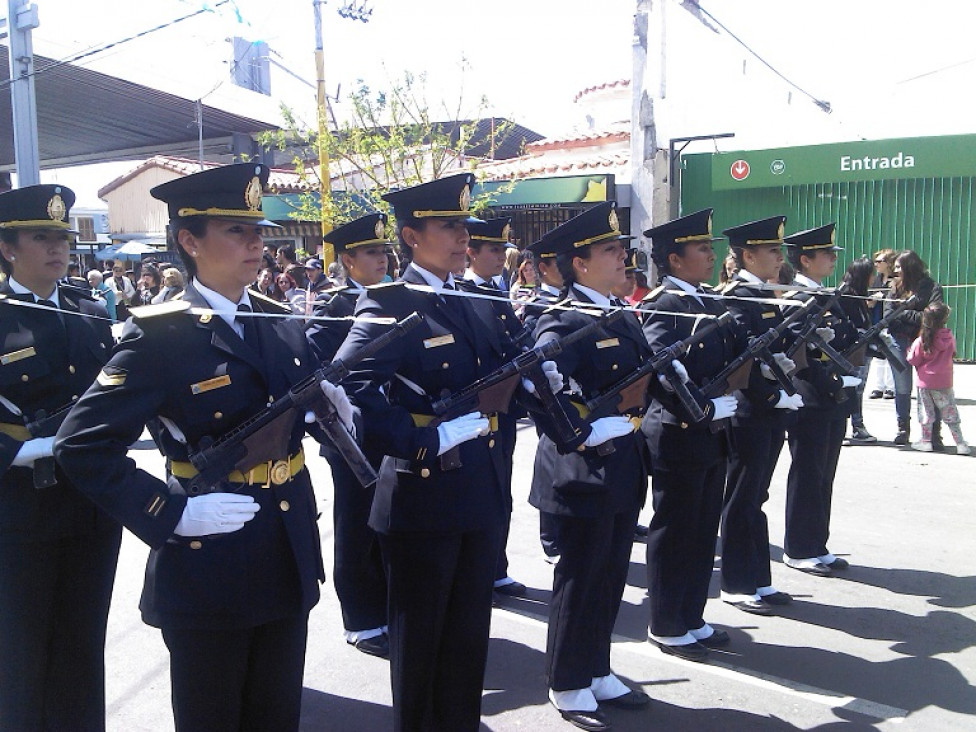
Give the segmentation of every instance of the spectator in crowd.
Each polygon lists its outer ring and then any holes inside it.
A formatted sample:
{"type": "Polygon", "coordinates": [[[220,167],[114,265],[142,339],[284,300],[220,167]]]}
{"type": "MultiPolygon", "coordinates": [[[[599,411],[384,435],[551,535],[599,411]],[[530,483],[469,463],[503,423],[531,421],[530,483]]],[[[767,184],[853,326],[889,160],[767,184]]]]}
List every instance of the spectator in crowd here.
{"type": "Polygon", "coordinates": [[[274,293],[274,273],[271,268],[265,267],[259,271],[256,280],[250,287],[251,290],[267,297],[278,299],[274,293]]]}
{"type": "Polygon", "coordinates": [[[161,283],[161,276],[159,270],[155,265],[148,264],[143,266],[139,279],[138,293],[137,297],[139,304],[144,305],[150,304],[155,296],[159,294],[161,283]]]}
{"type": "Polygon", "coordinates": [[[120,261],[115,261],[111,268],[111,277],[106,284],[115,290],[116,299],[117,315],[119,320],[123,320],[128,317],[128,309],[131,304],[137,304],[132,302],[136,295],[136,288],[126,273],[123,263],[120,261]]]}
{"type": "Polygon", "coordinates": [[[950,431],[957,446],[957,454],[969,455],[971,451],[961,432],[960,419],[953,392],[953,361],[956,351],[955,339],[947,324],[950,310],[943,302],[932,302],[922,313],[920,334],[913,342],[908,353],[907,360],[916,370],[918,385],[917,411],[922,433],[921,440],[911,444],[913,449],[930,453],[933,449],[932,425],[938,417],[944,420],[950,431]]]}
{"type": "Polygon", "coordinates": [[[279,270],[284,272],[289,270],[289,267],[299,265],[298,259],[293,245],[285,245],[278,248],[275,259],[279,270]]]}
{"type": "Polygon", "coordinates": [[[87,273],[87,279],[90,286],[92,296],[103,302],[112,321],[116,321],[116,303],[114,290],[105,284],[102,273],[96,270],[92,270],[87,273]]]}
{"type": "Polygon", "coordinates": [[[171,267],[162,270],[162,280],[163,286],[160,291],[152,300],[152,304],[157,304],[161,302],[165,302],[183,292],[185,286],[183,276],[179,269],[171,267]]]}
{"type": "MultiPolygon", "coordinates": [[[[873,259],[875,270],[875,274],[871,285],[871,289],[875,302],[872,307],[872,322],[877,322],[883,316],[883,301],[891,289],[894,264],[898,254],[894,249],[883,249],[876,252],[873,259]]],[[[871,362],[871,390],[869,394],[869,399],[878,399],[883,397],[887,399],[895,399],[894,384],[891,367],[886,359],[874,358],[871,362]]]]}
{"type": "Polygon", "coordinates": [[[329,264],[327,270],[328,274],[328,278],[333,288],[345,286],[345,278],[340,264],[337,260],[329,264]]]}
{"type": "MultiPolygon", "coordinates": [[[[930,276],[925,263],[915,251],[907,250],[898,255],[894,266],[892,296],[885,306],[886,312],[897,307],[899,301],[915,296],[914,302],[891,321],[889,331],[893,339],[892,351],[904,361],[909,347],[919,333],[923,311],[930,304],[944,301],[942,287],[930,276]]],[[[893,442],[897,445],[908,445],[910,441],[910,411],[913,381],[912,369],[905,369],[901,372],[893,371],[895,387],[895,402],[897,421],[897,434],[893,442]]],[[[935,450],[942,450],[938,418],[933,422],[932,443],[935,450]]]]}
{"type": "MultiPolygon", "coordinates": [[[[849,284],[851,297],[844,297],[841,301],[842,306],[850,321],[861,331],[866,330],[871,324],[867,297],[870,283],[873,273],[873,262],[866,257],[861,257],[850,264],[842,280],[849,284]]],[[[861,383],[854,387],[854,396],[851,406],[851,419],[852,435],[849,441],[853,444],[877,443],[877,438],[866,430],[863,419],[862,404],[866,376],[869,364],[865,363],[854,376],[861,378],[861,383]]]]}
{"type": "Polygon", "coordinates": [[[278,275],[275,281],[276,286],[273,292],[273,298],[289,305],[293,312],[297,314],[305,314],[305,291],[299,287],[292,275],[284,271],[278,275]]]}
{"type": "Polygon", "coordinates": [[[729,282],[737,271],[737,267],[735,258],[733,254],[729,253],[725,258],[721,269],[719,273],[719,284],[723,285],[729,282]]]}

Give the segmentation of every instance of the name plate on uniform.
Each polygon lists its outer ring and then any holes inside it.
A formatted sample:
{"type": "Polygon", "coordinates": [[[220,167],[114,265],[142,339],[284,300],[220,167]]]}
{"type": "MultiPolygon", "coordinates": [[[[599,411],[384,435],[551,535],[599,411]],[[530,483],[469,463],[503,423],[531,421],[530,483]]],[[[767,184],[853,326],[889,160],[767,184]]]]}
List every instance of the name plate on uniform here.
{"type": "Polygon", "coordinates": [[[191,385],[191,392],[195,395],[199,394],[227,386],[231,384],[231,378],[227,374],[191,385]]]}
{"type": "Polygon", "coordinates": [[[446,334],[446,335],[425,339],[423,342],[425,349],[428,349],[455,343],[455,339],[454,334],[446,334]]]}
{"type": "Polygon", "coordinates": [[[617,338],[604,339],[606,340],[597,341],[595,345],[597,349],[602,349],[611,347],[615,347],[619,346],[619,339],[617,338]]]}
{"type": "Polygon", "coordinates": [[[5,365],[37,355],[34,347],[28,347],[3,355],[0,359],[0,364],[5,365]]]}
{"type": "Polygon", "coordinates": [[[776,312],[774,311],[770,311],[768,312],[763,312],[762,314],[762,318],[765,319],[772,318],[776,317],[776,312]]]}

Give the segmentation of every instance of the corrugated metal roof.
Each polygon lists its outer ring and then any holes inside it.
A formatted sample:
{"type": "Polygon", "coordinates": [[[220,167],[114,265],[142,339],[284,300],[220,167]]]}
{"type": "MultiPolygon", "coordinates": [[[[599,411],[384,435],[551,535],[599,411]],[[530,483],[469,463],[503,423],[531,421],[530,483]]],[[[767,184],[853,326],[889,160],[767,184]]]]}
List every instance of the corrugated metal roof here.
{"type": "MultiPolygon", "coordinates": [[[[35,56],[35,90],[37,105],[39,151],[42,167],[52,167],[97,162],[143,158],[159,153],[197,155],[196,102],[81,67],[63,64],[41,56],[35,56]]],[[[277,128],[273,125],[203,105],[204,155],[212,161],[231,162],[231,133],[252,133],[277,128]]],[[[14,153],[9,78],[8,47],[0,45],[0,169],[11,170],[14,165],[14,153]]]]}

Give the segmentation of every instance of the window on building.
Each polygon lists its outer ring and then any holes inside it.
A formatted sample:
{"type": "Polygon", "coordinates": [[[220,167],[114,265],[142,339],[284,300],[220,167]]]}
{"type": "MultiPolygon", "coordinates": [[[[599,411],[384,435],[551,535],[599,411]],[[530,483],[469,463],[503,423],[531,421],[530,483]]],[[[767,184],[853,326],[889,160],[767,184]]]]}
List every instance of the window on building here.
{"type": "Polygon", "coordinates": [[[95,225],[94,217],[88,216],[80,216],[75,219],[74,228],[79,232],[78,237],[78,241],[83,242],[96,242],[95,225]]]}

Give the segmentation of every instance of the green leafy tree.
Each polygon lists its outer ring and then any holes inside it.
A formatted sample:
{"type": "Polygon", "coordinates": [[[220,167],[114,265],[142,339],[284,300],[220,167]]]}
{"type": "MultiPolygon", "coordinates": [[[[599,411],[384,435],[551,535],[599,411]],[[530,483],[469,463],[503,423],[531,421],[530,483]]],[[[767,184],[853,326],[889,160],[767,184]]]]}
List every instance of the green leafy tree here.
{"type": "MultiPolygon", "coordinates": [[[[349,96],[349,117],[341,123],[328,125],[332,130],[325,142],[329,157],[332,196],[326,203],[328,217],[336,227],[371,210],[390,211],[381,196],[390,190],[407,187],[474,168],[481,159],[492,159],[495,148],[511,135],[515,126],[511,121],[485,116],[489,101],[482,96],[471,114],[466,115],[463,88],[452,108],[445,101],[434,107],[427,100],[426,77],[406,73],[401,79],[391,81],[388,89],[378,90],[361,81],[349,96]]],[[[318,162],[318,126],[309,126],[297,118],[291,109],[282,107],[286,125],[279,131],[264,133],[258,140],[263,146],[291,155],[293,167],[312,192],[301,194],[290,215],[298,220],[320,220],[322,211],[318,192],[321,186],[318,162]]],[[[472,200],[472,208],[477,211],[491,205],[491,198],[483,193],[472,200]]]]}

